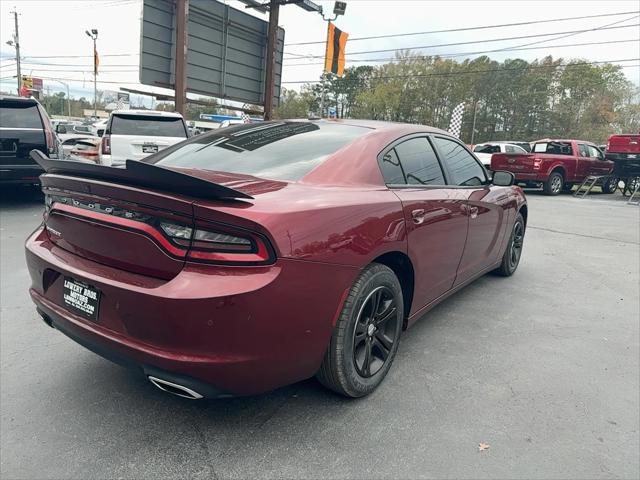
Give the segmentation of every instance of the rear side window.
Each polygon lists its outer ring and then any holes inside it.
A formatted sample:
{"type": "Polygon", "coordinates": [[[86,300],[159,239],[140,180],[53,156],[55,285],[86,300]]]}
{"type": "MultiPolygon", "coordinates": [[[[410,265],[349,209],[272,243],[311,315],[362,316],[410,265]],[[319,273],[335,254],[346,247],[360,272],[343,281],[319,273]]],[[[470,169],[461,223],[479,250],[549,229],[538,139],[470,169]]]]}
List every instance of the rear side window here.
{"type": "Polygon", "coordinates": [[[393,147],[399,160],[405,179],[402,183],[421,185],[445,185],[443,173],[434,151],[426,137],[420,137],[407,140],[393,147]]]}
{"type": "Polygon", "coordinates": [[[559,155],[573,155],[571,143],[565,142],[541,142],[534,145],[534,153],[543,153],[559,155]]]}
{"type": "Polygon", "coordinates": [[[486,154],[500,153],[500,146],[498,145],[481,145],[475,147],[474,152],[479,153],[488,153],[486,154]]]}
{"type": "Polygon", "coordinates": [[[478,186],[486,183],[486,176],[484,168],[480,165],[470,153],[455,141],[441,137],[434,137],[434,141],[451,176],[451,184],[462,186],[478,186]]]}
{"type": "Polygon", "coordinates": [[[392,149],[384,155],[380,163],[383,177],[386,185],[394,185],[405,184],[406,182],[403,170],[398,157],[394,149],[392,149]]]}
{"type": "Polygon", "coordinates": [[[121,135],[154,136],[155,137],[179,137],[186,138],[187,136],[183,120],[176,117],[149,116],[143,115],[113,115],[110,130],[110,134],[121,135]]]}
{"type": "Polygon", "coordinates": [[[24,102],[3,102],[0,106],[0,127],[5,128],[32,128],[43,129],[42,121],[41,121],[37,105],[24,102]]]}
{"type": "Polygon", "coordinates": [[[146,162],[164,166],[191,168],[243,174],[269,179],[294,181],[299,180],[339,149],[371,131],[369,128],[347,125],[306,122],[272,122],[263,124],[250,124],[215,130],[209,133],[199,135],[184,143],[147,158],[146,162]]]}

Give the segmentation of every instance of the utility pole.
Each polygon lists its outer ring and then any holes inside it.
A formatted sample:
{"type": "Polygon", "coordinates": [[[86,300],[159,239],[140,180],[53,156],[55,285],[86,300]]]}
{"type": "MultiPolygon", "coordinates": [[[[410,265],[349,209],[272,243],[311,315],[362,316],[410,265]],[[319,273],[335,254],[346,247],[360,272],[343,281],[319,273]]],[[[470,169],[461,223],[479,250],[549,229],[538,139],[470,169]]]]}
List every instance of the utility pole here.
{"type": "Polygon", "coordinates": [[[19,31],[18,14],[17,10],[13,10],[14,20],[15,27],[14,32],[13,39],[6,42],[9,46],[14,46],[16,53],[17,84],[17,89],[18,95],[21,95],[22,85],[21,66],[19,36],[19,31]]]}
{"type": "Polygon", "coordinates": [[[97,83],[98,63],[98,59],[96,42],[98,35],[98,29],[92,29],[91,31],[87,30],[85,32],[93,41],[94,74],[94,117],[97,121],[97,83]]]}
{"type": "Polygon", "coordinates": [[[267,49],[266,71],[265,86],[264,113],[264,120],[271,120],[273,117],[273,110],[274,104],[273,100],[275,87],[275,66],[277,42],[278,25],[279,19],[279,9],[280,5],[278,0],[270,0],[269,9],[269,19],[267,49]]]}
{"type": "Polygon", "coordinates": [[[186,73],[187,59],[187,28],[189,4],[188,0],[176,0],[176,44],[175,67],[175,80],[174,84],[175,94],[175,111],[185,116],[187,71],[186,73]]]}

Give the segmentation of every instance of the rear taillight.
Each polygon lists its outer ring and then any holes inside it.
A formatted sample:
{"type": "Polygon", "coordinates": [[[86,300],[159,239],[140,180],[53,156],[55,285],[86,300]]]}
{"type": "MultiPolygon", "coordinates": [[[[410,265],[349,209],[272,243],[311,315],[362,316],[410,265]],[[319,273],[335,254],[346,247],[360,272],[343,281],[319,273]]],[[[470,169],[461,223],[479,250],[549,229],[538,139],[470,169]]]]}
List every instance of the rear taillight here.
{"type": "Polygon", "coordinates": [[[266,265],[275,262],[275,254],[268,240],[261,234],[226,225],[204,222],[196,226],[177,223],[142,212],[82,199],[47,193],[45,197],[45,210],[47,215],[58,209],[68,215],[74,215],[107,224],[111,224],[134,231],[150,238],[167,253],[174,257],[200,263],[242,265],[266,265]]]}
{"type": "Polygon", "coordinates": [[[101,150],[102,154],[109,155],[111,154],[110,135],[105,135],[102,137],[101,144],[101,150]]]}
{"type": "Polygon", "coordinates": [[[187,226],[170,223],[160,222],[161,231],[174,243],[181,246],[189,246],[187,258],[196,262],[236,264],[262,264],[273,263],[273,254],[266,241],[260,235],[248,232],[237,232],[221,226],[217,226],[216,230],[199,228],[193,229],[187,226]]]}
{"type": "Polygon", "coordinates": [[[56,142],[53,130],[52,131],[51,125],[49,121],[44,121],[44,130],[47,149],[49,154],[56,153],[56,142]]]}

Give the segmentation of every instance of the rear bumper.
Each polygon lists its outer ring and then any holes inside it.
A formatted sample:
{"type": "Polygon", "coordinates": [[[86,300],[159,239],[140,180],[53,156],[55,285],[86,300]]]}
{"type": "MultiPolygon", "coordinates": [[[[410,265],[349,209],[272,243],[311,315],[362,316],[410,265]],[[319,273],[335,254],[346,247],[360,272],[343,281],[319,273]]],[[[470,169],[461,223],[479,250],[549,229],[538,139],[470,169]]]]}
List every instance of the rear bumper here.
{"type": "Polygon", "coordinates": [[[174,378],[207,396],[243,395],[260,393],[313,376],[320,365],[346,290],[358,274],[358,268],[295,260],[279,259],[275,265],[264,267],[219,267],[188,264],[175,278],[166,281],[118,270],[69,253],[52,244],[43,230],[39,228],[26,242],[27,263],[32,281],[30,292],[33,301],[55,327],[82,345],[116,362],[135,367],[147,374],[170,380],[174,378]],[[65,275],[87,283],[102,292],[98,321],[94,322],[67,310],[62,301],[62,285],[65,275]]]}
{"type": "Polygon", "coordinates": [[[37,165],[0,165],[0,183],[5,184],[35,184],[39,183],[39,176],[44,173],[43,169],[37,165]]]}

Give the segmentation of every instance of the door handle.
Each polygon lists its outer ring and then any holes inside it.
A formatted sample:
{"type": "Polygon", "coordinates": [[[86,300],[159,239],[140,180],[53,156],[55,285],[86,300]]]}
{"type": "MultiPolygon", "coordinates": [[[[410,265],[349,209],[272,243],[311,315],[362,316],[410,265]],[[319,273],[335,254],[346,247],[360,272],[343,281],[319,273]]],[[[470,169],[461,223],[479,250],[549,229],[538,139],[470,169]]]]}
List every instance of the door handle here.
{"type": "Polygon", "coordinates": [[[416,209],[411,212],[412,219],[414,223],[419,224],[423,223],[424,221],[425,213],[426,213],[424,209],[416,209]]]}

